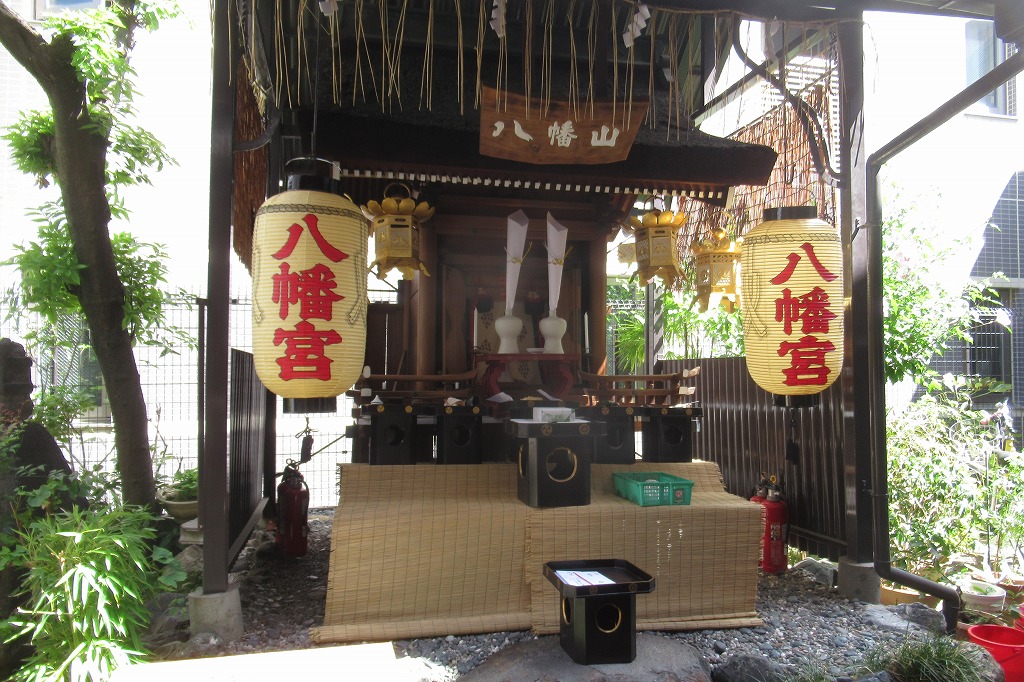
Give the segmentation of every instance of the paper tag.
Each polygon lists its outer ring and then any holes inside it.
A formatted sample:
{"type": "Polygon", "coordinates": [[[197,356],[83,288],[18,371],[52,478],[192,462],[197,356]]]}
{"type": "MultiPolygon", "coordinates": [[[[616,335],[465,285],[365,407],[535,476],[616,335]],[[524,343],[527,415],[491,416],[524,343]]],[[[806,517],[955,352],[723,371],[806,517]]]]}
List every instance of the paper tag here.
{"type": "Polygon", "coordinates": [[[608,578],[598,571],[555,571],[556,576],[566,585],[579,586],[595,585],[614,584],[614,581],[608,578]]]}

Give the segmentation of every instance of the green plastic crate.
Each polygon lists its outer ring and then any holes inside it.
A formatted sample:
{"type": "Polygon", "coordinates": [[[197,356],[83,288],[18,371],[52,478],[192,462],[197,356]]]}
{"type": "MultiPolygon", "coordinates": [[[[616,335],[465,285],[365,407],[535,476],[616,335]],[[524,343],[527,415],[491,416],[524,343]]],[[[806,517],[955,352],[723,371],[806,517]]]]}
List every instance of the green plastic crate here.
{"type": "Polygon", "coordinates": [[[616,492],[621,496],[641,506],[676,505],[690,505],[691,498],[694,481],[660,472],[632,472],[628,473],[613,473],[616,492]]]}

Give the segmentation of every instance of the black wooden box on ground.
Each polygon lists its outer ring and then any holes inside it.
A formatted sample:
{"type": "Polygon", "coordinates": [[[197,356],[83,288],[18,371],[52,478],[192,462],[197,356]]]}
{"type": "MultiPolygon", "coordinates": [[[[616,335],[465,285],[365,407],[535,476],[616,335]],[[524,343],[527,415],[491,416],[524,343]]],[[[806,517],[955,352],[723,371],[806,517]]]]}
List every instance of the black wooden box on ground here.
{"type": "Polygon", "coordinates": [[[636,462],[635,439],[635,422],[638,416],[637,409],[631,406],[608,405],[582,408],[576,410],[577,417],[594,422],[602,422],[605,426],[605,436],[596,440],[593,462],[600,464],[632,464],[636,462]]]}
{"type": "Polygon", "coordinates": [[[477,406],[445,406],[436,410],[437,430],[437,464],[477,464],[482,462],[481,446],[482,442],[481,408],[477,406]]]}
{"type": "Polygon", "coordinates": [[[692,423],[695,418],[699,418],[703,413],[700,407],[681,407],[643,408],[642,425],[642,459],[646,462],[692,462],[692,423]]]}
{"type": "Polygon", "coordinates": [[[655,585],[654,578],[627,561],[619,559],[598,559],[594,560],[554,561],[544,563],[544,576],[558,589],[560,596],[560,645],[577,664],[586,665],[632,662],[636,657],[636,594],[653,592],[655,585]]]}
{"type": "Polygon", "coordinates": [[[386,404],[366,405],[362,412],[370,418],[369,464],[374,465],[392,465],[415,464],[419,461],[430,461],[433,457],[433,419],[429,417],[421,417],[419,408],[411,404],[386,404]]]}
{"type": "Polygon", "coordinates": [[[604,436],[604,425],[599,422],[578,421],[564,422],[544,422],[512,419],[507,422],[509,433],[513,436],[518,470],[517,487],[519,499],[531,507],[553,507],[590,505],[590,469],[597,436],[604,436]]]}

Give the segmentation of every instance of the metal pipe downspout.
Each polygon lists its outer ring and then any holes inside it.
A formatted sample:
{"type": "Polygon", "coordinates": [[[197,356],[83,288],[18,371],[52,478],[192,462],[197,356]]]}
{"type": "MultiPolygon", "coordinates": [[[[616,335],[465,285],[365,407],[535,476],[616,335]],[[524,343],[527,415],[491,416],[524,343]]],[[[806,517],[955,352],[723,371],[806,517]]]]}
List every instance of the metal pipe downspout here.
{"type": "Polygon", "coordinates": [[[879,189],[879,172],[884,164],[993,90],[1024,70],[1024,50],[1009,58],[882,147],[868,158],[866,168],[868,263],[868,363],[871,412],[869,421],[872,432],[872,488],[874,519],[874,569],[880,577],[942,599],[946,627],[951,632],[955,631],[960,605],[960,594],[955,588],[940,584],[891,565],[890,551],[885,418],[882,288],[882,208],[879,189]]]}

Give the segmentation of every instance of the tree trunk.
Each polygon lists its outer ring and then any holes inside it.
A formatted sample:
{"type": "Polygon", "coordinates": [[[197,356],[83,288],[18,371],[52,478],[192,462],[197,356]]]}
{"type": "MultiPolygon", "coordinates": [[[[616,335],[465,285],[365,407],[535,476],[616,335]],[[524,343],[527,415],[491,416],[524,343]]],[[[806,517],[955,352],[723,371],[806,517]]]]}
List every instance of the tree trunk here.
{"type": "Polygon", "coordinates": [[[117,273],[108,230],[111,215],[105,185],[107,137],[99,132],[84,106],[85,89],[71,63],[72,49],[70,42],[65,40],[48,44],[0,1],[0,41],[37,81],[45,92],[53,110],[55,126],[52,153],[68,226],[78,261],[82,266],[78,295],[91,336],[91,340],[109,398],[114,427],[117,464],[122,480],[122,494],[125,502],[155,509],[155,488],[148,434],[146,407],[129,332],[123,328],[124,290],[117,273]]]}
{"type": "Polygon", "coordinates": [[[79,263],[83,266],[78,294],[90,332],[92,344],[109,398],[114,427],[117,465],[122,478],[122,491],[125,502],[145,506],[154,506],[155,488],[148,434],[146,407],[129,332],[123,328],[124,307],[124,290],[118,276],[108,230],[110,213],[105,187],[106,140],[86,129],[90,119],[82,116],[82,90],[74,91],[67,85],[47,91],[55,116],[55,135],[54,156],[69,229],[79,263]]]}

